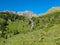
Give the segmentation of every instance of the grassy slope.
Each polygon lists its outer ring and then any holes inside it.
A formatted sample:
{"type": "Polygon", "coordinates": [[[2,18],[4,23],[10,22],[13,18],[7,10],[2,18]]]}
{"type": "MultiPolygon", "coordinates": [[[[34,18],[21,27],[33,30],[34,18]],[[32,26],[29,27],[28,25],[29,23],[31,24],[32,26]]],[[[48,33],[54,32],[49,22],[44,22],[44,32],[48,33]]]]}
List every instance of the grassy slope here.
{"type": "Polygon", "coordinates": [[[52,27],[46,30],[47,29],[41,30],[37,30],[32,32],[26,33],[28,34],[23,34],[15,35],[15,36],[8,39],[7,40],[5,45],[60,45],[60,26],[59,28],[60,24],[56,24],[58,25],[55,25],[52,27]]]}
{"type": "MultiPolygon", "coordinates": [[[[0,38],[0,45],[60,45],[60,27],[59,27],[60,26],[60,12],[56,12],[57,13],[47,14],[47,15],[43,15],[43,16],[37,17],[32,19],[34,19],[35,24],[33,29],[33,31],[30,32],[30,25],[28,25],[28,23],[29,21],[26,21],[26,20],[23,23],[21,23],[22,21],[19,22],[20,18],[22,18],[21,20],[23,19],[24,20],[25,19],[19,16],[17,17],[17,16],[16,17],[19,20],[16,22],[15,16],[12,16],[12,14],[9,14],[8,12],[6,16],[5,15],[2,15],[4,13],[0,14],[1,16],[0,16],[2,19],[7,20],[9,19],[9,20],[12,20],[12,22],[7,25],[8,27],[7,31],[9,31],[8,29],[10,29],[10,31],[13,31],[14,32],[16,28],[15,27],[17,27],[18,31],[20,31],[21,29],[22,33],[21,34],[13,35],[12,37],[8,38],[5,43],[3,43],[4,42],[4,39],[3,38],[0,38]],[[51,25],[54,25],[52,28],[51,25]],[[25,32],[27,32],[26,34],[25,32]],[[7,15],[9,15],[7,16],[7,15]],[[7,18],[7,17],[9,17],[7,18]],[[11,24],[11,23],[13,23],[11,24]],[[17,25],[17,24],[19,24],[17,25]],[[23,25],[25,25],[23,26],[23,25]],[[25,26],[27,26],[25,27],[25,26]],[[11,17],[12,16],[12,17],[11,17]],[[14,17],[14,18],[13,17],[14,17]],[[14,20],[13,20],[14,19],[14,20]],[[20,24],[21,23],[21,24],[20,24]],[[54,24],[55,24],[55,25],[54,24]],[[28,27],[27,27],[28,26],[28,27]],[[22,27],[22,28],[21,28],[22,27]],[[24,27],[24,28],[23,27],[24,27]],[[23,30],[22,30],[23,29],[23,30]],[[24,34],[25,33],[25,34],[24,34]]],[[[7,34],[9,34],[7,33],[7,34]]],[[[3,21],[2,21],[3,22],[3,21]]],[[[7,21],[8,22],[8,21],[7,21]]],[[[3,23],[2,23],[3,24],[3,23]]],[[[6,27],[6,26],[5,26],[6,27]]],[[[4,28],[5,29],[5,28],[4,28]]]]}

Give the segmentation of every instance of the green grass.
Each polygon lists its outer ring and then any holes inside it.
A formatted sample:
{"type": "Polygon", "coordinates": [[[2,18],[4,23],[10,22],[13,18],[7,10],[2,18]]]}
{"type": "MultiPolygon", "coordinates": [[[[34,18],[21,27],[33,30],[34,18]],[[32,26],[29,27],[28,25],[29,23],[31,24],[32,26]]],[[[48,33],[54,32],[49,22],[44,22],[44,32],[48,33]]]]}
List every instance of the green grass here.
{"type": "Polygon", "coordinates": [[[36,30],[32,32],[28,32],[27,34],[19,34],[12,37],[8,39],[7,40],[5,45],[60,45],[60,26],[59,28],[60,24],[56,24],[58,25],[55,25],[47,30],[46,29],[40,30],[36,30]]]}
{"type": "Polygon", "coordinates": [[[0,45],[60,45],[60,12],[56,12],[48,14],[43,15],[43,16],[34,17],[30,18],[34,21],[34,26],[32,30],[31,27],[30,23],[29,25],[30,20],[31,19],[23,16],[19,16],[16,14],[11,13],[7,12],[0,12],[0,32],[3,32],[1,33],[0,34],[0,45]]]}

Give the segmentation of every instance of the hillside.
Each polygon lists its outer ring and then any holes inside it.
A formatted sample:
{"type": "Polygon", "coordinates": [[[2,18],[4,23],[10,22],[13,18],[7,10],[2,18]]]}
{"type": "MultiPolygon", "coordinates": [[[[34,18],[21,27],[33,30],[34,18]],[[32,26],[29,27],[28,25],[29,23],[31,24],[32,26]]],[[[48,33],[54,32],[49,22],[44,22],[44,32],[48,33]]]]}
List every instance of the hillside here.
{"type": "Polygon", "coordinates": [[[56,25],[54,25],[54,26],[46,30],[47,29],[32,31],[34,32],[30,32],[26,34],[20,34],[8,39],[7,38],[7,42],[6,45],[28,45],[26,44],[31,45],[60,45],[60,27],[59,29],[60,24],[56,25]]]}
{"type": "Polygon", "coordinates": [[[19,11],[19,14],[15,13],[16,12],[6,11],[0,12],[0,45],[28,45],[26,44],[31,45],[60,45],[60,27],[59,29],[60,23],[60,11],[58,11],[58,8],[54,8],[56,7],[52,8],[48,11],[42,15],[37,15],[37,16],[33,13],[29,11],[25,12],[23,12],[23,17],[19,11]],[[30,22],[31,19],[34,23],[34,24],[30,22]],[[53,10],[55,11],[52,11],[53,10]],[[32,15],[34,16],[31,16],[32,15]],[[31,25],[32,24],[34,25],[31,25]]]}

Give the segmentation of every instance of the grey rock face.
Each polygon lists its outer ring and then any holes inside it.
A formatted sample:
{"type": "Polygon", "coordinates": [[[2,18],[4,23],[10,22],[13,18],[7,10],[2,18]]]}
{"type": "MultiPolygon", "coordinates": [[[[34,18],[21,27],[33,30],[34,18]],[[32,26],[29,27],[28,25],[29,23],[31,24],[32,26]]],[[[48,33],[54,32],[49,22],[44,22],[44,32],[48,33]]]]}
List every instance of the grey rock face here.
{"type": "Polygon", "coordinates": [[[34,15],[36,15],[31,11],[26,11],[22,12],[17,12],[18,15],[25,16],[30,18],[34,15]]]}

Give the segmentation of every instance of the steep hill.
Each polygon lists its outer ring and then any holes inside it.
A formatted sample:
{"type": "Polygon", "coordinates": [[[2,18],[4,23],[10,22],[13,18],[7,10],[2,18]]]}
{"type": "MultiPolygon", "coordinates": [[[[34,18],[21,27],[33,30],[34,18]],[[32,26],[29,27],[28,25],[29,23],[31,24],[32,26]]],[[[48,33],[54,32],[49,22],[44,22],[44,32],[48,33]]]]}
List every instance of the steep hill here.
{"type": "Polygon", "coordinates": [[[6,11],[0,12],[0,45],[28,45],[26,44],[31,45],[60,45],[60,27],[59,29],[60,23],[60,9],[59,11],[60,8],[58,7],[59,8],[56,7],[52,8],[48,11],[45,13],[41,15],[34,15],[35,14],[29,11],[25,12],[22,13],[23,15],[24,16],[20,15],[21,13],[18,14],[16,13],[18,12],[15,13],[11,11],[6,11]],[[34,22],[33,27],[31,30],[32,25],[30,24],[33,24],[29,21],[32,20],[34,22]],[[32,17],[31,15],[32,15],[33,15],[32,17]],[[30,15],[31,17],[30,19],[30,15]]]}
{"type": "Polygon", "coordinates": [[[6,45],[28,45],[26,44],[31,45],[60,45],[60,27],[59,29],[60,24],[56,25],[54,25],[54,26],[48,29],[38,30],[31,32],[30,32],[26,34],[20,34],[8,39],[7,40],[6,45]]]}

